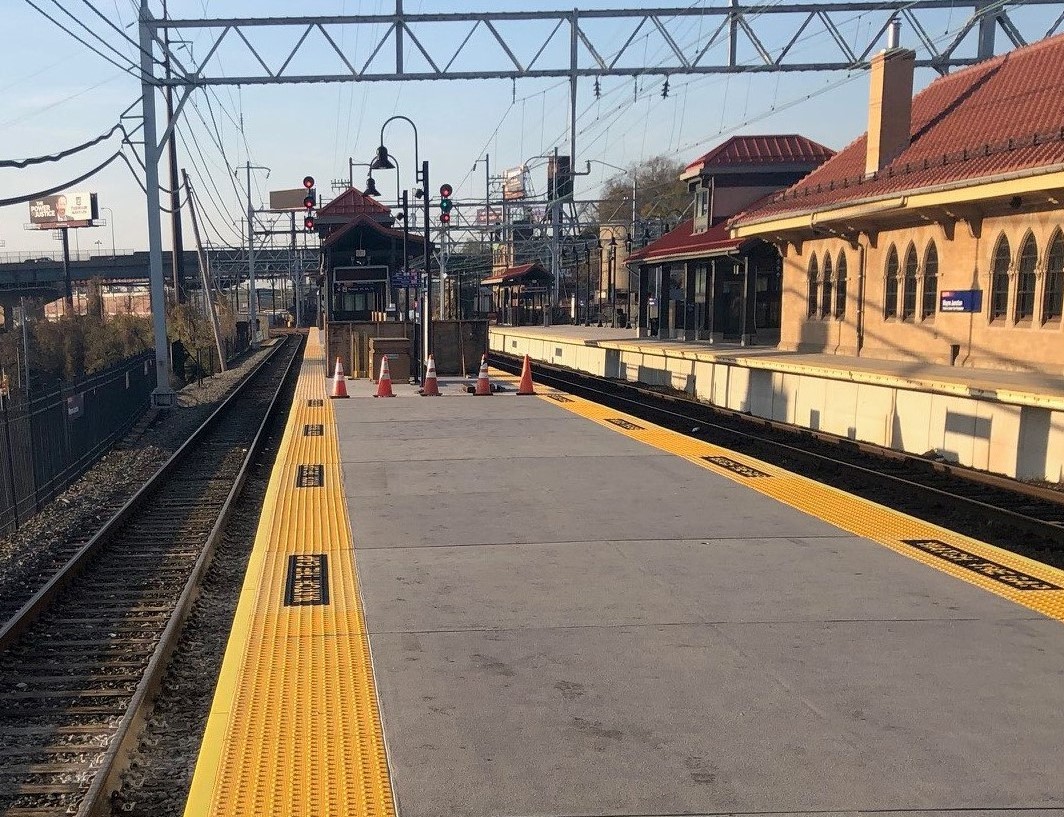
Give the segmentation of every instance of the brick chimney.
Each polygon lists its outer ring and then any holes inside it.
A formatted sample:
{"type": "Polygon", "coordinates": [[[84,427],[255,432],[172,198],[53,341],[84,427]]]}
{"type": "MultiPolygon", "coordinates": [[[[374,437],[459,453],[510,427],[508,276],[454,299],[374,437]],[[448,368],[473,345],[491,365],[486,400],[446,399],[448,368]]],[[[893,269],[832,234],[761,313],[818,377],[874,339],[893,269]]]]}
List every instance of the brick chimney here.
{"type": "Polygon", "coordinates": [[[912,99],[915,59],[915,51],[898,47],[898,25],[896,20],[891,27],[888,42],[888,48],[872,58],[866,155],[865,175],[870,176],[885,167],[904,151],[910,144],[912,99]]]}

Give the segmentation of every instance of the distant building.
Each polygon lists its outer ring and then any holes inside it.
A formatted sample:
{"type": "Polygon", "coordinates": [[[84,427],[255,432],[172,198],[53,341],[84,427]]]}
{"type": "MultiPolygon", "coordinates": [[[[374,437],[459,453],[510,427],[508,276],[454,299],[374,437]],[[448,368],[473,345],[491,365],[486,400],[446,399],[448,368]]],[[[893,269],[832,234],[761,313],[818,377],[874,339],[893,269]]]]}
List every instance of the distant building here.
{"type": "Polygon", "coordinates": [[[912,98],[914,51],[896,47],[873,58],[867,132],[808,176],[774,197],[752,205],[729,223],[731,239],[769,241],[779,248],[784,260],[781,348],[894,359],[916,359],[992,368],[1061,368],[1064,354],[1064,34],[942,77],[912,98]]]}
{"type": "Polygon", "coordinates": [[[680,176],[694,196],[694,216],[657,240],[631,253],[629,267],[636,270],[640,280],[640,327],[642,334],[690,339],[720,339],[776,343],[780,325],[781,284],[780,257],[773,245],[765,239],[743,240],[729,236],[726,220],[765,196],[787,188],[834,155],[830,149],[800,135],[735,136],[691,162],[680,176]]]}

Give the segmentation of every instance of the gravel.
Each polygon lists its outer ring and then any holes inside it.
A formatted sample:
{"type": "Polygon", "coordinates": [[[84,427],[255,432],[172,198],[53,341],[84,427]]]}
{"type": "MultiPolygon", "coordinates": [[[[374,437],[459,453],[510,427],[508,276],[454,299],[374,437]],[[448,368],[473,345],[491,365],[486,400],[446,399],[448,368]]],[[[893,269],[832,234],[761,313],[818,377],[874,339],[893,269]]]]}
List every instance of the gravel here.
{"type": "Polygon", "coordinates": [[[33,595],[62,564],[101,527],[194,432],[218,404],[268,352],[268,346],[241,360],[226,372],[187,386],[178,393],[176,407],[169,409],[150,409],[125,438],[66,490],[20,526],[18,531],[0,540],[0,624],[4,621],[33,595]]]}

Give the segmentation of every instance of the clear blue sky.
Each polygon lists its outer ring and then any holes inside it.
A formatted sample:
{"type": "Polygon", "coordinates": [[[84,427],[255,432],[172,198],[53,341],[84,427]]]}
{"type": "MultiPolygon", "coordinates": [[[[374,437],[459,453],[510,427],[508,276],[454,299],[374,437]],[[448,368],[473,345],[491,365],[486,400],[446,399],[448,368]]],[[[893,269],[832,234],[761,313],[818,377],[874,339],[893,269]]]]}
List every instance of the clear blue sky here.
{"type": "MultiPolygon", "coordinates": [[[[455,186],[457,199],[483,196],[483,168],[470,172],[475,159],[489,153],[493,172],[558,147],[568,153],[568,84],[563,80],[378,83],[227,88],[195,92],[181,125],[179,164],[188,168],[201,197],[210,200],[208,238],[236,242],[242,210],[231,168],[248,160],[272,170],[255,176],[254,203],[264,202],[268,190],[297,187],[305,174],[316,176],[320,193],[331,197],[330,180],[347,176],[347,157],[366,162],[373,156],[382,122],[394,113],[408,116],[418,124],[420,157],[431,161],[433,189],[445,181],[455,186]]],[[[660,153],[686,162],[735,133],[800,133],[838,150],[866,129],[867,76],[805,73],[754,76],[673,77],[668,98],[661,98],[662,78],[602,78],[600,98],[595,99],[591,80],[581,80],[576,163],[599,159],[625,167],[660,153]]],[[[5,21],[0,39],[0,159],[18,159],[62,150],[107,130],[139,95],[139,82],[86,49],[22,0],[4,0],[5,21]]],[[[389,13],[395,0],[322,0],[297,4],[284,0],[169,0],[170,17],[279,16],[296,14],[389,13]]],[[[126,166],[117,164],[76,188],[98,191],[101,206],[112,208],[117,248],[146,247],[145,199],[126,166]]],[[[0,198],[37,191],[83,173],[116,149],[113,141],[58,163],[17,170],[0,168],[0,198]]],[[[40,250],[43,256],[57,252],[51,234],[26,231],[28,205],[0,208],[0,252],[40,250]]],[[[413,136],[403,122],[388,127],[386,143],[402,163],[404,186],[413,187],[413,136]]],[[[60,4],[128,56],[136,51],[79,0],[61,0],[60,4]]],[[[509,7],[511,3],[405,0],[406,12],[483,11],[509,7]]],[[[91,0],[109,19],[136,39],[134,0],[91,0]]],[[[1046,31],[1064,4],[1011,12],[1030,37],[1046,31]]],[[[795,51],[811,60],[833,48],[828,33],[811,26],[795,51]]],[[[666,54],[658,38],[641,35],[630,48],[634,59],[658,65],[666,54]]],[[[578,180],[577,197],[592,197],[615,171],[593,163],[593,175],[578,180]]],[[[110,250],[110,229],[77,230],[80,250],[110,250]]],[[[218,52],[216,65],[231,76],[247,65],[234,43],[218,52]]],[[[254,42],[276,57],[297,35],[263,33],[254,42]]],[[[929,33],[944,38],[963,21],[961,12],[942,12],[929,33]]],[[[879,18],[853,15],[842,32],[851,39],[862,37],[879,18]]],[[[584,0],[578,8],[636,8],[648,5],[630,0],[584,0]]],[[[430,52],[446,61],[457,44],[442,36],[424,41],[430,52]]],[[[353,30],[344,44],[366,59],[372,47],[366,30],[355,43],[353,30]]],[[[296,67],[313,65],[325,58],[317,45],[296,58],[296,67]]],[[[523,0],[515,9],[558,9],[575,4],[523,0]]],[[[394,196],[395,174],[376,174],[382,193],[394,196]]],[[[56,18],[73,25],[52,0],[33,0],[56,18]]],[[[599,32],[617,49],[629,33],[619,29],[599,32]]],[[[783,27],[769,31],[768,47],[787,40],[791,32],[783,27]]],[[[204,35],[193,38],[192,53],[201,57],[208,46],[204,35]]],[[[722,0],[688,1],[677,5],[720,6],[722,0]]],[[[918,89],[935,78],[930,71],[917,74],[918,89]]],[[[903,45],[917,45],[911,29],[903,28],[903,45]]],[[[690,43],[698,37],[696,24],[681,32],[690,43]]],[[[355,168],[356,187],[362,185],[366,169],[355,168]]],[[[408,69],[418,69],[418,57],[408,56],[408,69]]],[[[998,52],[1010,47],[999,31],[998,52]]],[[[476,67],[476,49],[463,67],[476,67]]],[[[542,190],[543,169],[532,180],[542,190]]],[[[161,12],[161,0],[151,0],[154,12],[161,12]]]]}

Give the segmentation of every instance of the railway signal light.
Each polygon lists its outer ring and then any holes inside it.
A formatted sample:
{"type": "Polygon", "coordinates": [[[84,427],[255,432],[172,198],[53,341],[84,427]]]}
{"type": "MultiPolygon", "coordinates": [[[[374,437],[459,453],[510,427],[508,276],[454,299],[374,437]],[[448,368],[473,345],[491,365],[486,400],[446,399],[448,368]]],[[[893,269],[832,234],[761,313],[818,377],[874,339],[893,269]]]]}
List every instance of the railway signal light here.
{"type": "Polygon", "coordinates": [[[439,190],[441,198],[440,201],[440,222],[445,225],[449,224],[451,218],[450,213],[454,205],[451,197],[453,193],[453,189],[451,185],[447,184],[442,184],[439,190]]]}
{"type": "Polygon", "coordinates": [[[303,178],[303,185],[307,192],[304,198],[303,203],[306,213],[304,220],[304,230],[311,231],[315,229],[315,215],[314,210],[316,206],[316,196],[315,181],[313,177],[308,175],[303,178]]]}

